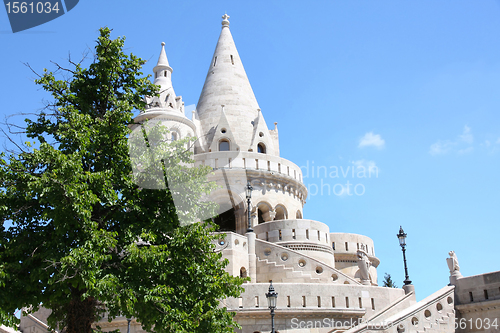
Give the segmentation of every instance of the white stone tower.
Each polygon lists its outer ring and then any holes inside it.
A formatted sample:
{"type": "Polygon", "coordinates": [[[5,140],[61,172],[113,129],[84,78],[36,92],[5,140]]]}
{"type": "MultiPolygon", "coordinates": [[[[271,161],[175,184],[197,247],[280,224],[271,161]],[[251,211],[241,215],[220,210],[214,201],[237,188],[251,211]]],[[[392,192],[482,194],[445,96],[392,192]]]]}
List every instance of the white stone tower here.
{"type": "Polygon", "coordinates": [[[162,41],[162,49],[157,64],[153,69],[154,75],[154,84],[160,86],[159,97],[146,97],[145,99],[147,104],[146,109],[137,116],[134,121],[137,123],[141,123],[147,120],[161,121],[161,123],[169,129],[170,140],[178,140],[182,138],[195,136],[195,126],[193,122],[184,115],[184,103],[181,96],[176,96],[172,83],[172,74],[173,70],[170,66],[165,51],[165,43],[162,41]]]}
{"type": "Polygon", "coordinates": [[[254,94],[230,31],[228,15],[223,15],[222,30],[215,49],[193,119],[196,126],[198,140],[195,150],[195,159],[199,165],[210,165],[216,173],[213,178],[223,189],[214,195],[214,200],[221,205],[221,215],[217,221],[224,231],[233,231],[240,234],[245,234],[247,227],[247,210],[245,198],[245,186],[249,180],[254,189],[252,195],[253,213],[257,218],[252,221],[253,225],[269,221],[301,217],[307,191],[302,182],[302,173],[298,166],[287,160],[279,157],[279,146],[277,125],[269,131],[254,94]]]}

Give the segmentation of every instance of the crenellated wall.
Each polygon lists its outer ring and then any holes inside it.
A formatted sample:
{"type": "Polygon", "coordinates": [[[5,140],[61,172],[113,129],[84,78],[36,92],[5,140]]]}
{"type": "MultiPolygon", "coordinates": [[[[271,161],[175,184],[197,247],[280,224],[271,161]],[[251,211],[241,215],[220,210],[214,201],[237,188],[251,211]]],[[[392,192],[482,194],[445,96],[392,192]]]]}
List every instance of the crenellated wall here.
{"type": "Polygon", "coordinates": [[[315,258],[333,267],[335,267],[334,254],[330,244],[329,228],[326,224],[316,221],[304,219],[291,219],[287,220],[282,220],[266,222],[255,226],[254,231],[259,239],[275,243],[315,258]]]}
{"type": "MultiPolygon", "coordinates": [[[[314,332],[310,330],[302,331],[297,329],[300,324],[304,324],[308,321],[321,321],[322,325],[336,325],[348,330],[351,324],[361,322],[372,316],[377,312],[404,296],[403,289],[376,287],[367,288],[361,285],[355,285],[316,283],[272,283],[278,295],[275,318],[276,330],[280,332],[314,332]]],[[[224,303],[229,310],[236,313],[235,318],[242,326],[242,330],[236,330],[243,333],[264,332],[269,332],[269,310],[267,306],[267,300],[265,295],[269,287],[269,283],[244,284],[245,291],[240,298],[227,298],[224,303]]],[[[332,329],[317,331],[318,332],[328,332],[332,329]]]]}
{"type": "Polygon", "coordinates": [[[358,278],[359,276],[358,259],[357,250],[364,250],[372,264],[369,270],[372,285],[373,284],[377,285],[377,271],[376,269],[380,263],[380,261],[375,255],[374,243],[372,239],[363,235],[348,233],[330,233],[330,244],[333,250],[335,257],[335,267],[346,274],[358,278]]]}

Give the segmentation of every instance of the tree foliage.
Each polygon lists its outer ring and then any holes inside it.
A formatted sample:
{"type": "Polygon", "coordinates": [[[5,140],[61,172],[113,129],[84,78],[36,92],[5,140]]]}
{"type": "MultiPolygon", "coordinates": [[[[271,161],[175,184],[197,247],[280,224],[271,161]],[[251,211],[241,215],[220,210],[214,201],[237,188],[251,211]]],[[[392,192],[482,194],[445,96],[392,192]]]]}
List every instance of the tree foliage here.
{"type": "Polygon", "coordinates": [[[392,281],[391,276],[390,274],[386,273],[384,274],[383,287],[396,288],[398,288],[394,282],[392,281]]]}
{"type": "MultiPolygon", "coordinates": [[[[138,186],[133,173],[128,140],[135,110],[145,109],[144,96],[156,96],[158,88],[140,73],[144,60],[123,52],[124,38],[110,39],[110,29],[102,28],[95,49],[94,61],[86,68],[70,61],[70,69],[59,68],[55,73],[46,70],[35,82],[52,94],[53,102],[33,120],[26,120],[27,148],[17,153],[2,153],[0,157],[0,219],[4,227],[0,228],[0,323],[11,325],[16,322],[15,309],[34,305],[29,311],[34,312],[40,304],[52,310],[49,320],[52,329],[58,326],[70,333],[92,332],[94,324],[105,312],[110,319],[120,315],[136,318],[146,331],[167,332],[233,332],[232,314],[218,305],[222,298],[239,296],[243,280],[225,273],[224,268],[227,264],[214,249],[213,228],[204,222],[181,224],[170,189],[146,189],[138,186]],[[62,73],[70,78],[56,79],[62,73]]],[[[192,162],[184,140],[168,145],[163,171],[169,182],[202,179],[210,170],[186,167],[192,162]]],[[[192,217],[201,216],[198,212],[212,209],[210,203],[199,204],[199,196],[214,189],[211,183],[190,181],[190,193],[184,193],[182,211],[192,217]]],[[[149,166],[140,163],[146,175],[149,166]]]]}

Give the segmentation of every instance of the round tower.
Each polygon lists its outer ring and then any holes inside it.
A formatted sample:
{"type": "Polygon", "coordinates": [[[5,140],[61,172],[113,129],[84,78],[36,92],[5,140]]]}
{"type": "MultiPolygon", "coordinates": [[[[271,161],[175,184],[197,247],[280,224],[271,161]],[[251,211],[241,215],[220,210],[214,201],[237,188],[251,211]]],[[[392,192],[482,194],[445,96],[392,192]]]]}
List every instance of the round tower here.
{"type": "Polygon", "coordinates": [[[223,231],[233,231],[244,235],[248,227],[247,206],[245,187],[249,181],[253,188],[251,202],[252,226],[269,221],[302,218],[302,210],[308,192],[302,181],[302,170],[293,163],[279,156],[279,143],[277,122],[272,130],[268,128],[249,82],[229,28],[229,15],[223,15],[222,30],[215,49],[193,119],[196,127],[198,140],[195,146],[195,160],[197,165],[208,165],[215,171],[210,179],[216,182],[221,187],[210,197],[220,205],[219,217],[215,219],[223,231]]]}

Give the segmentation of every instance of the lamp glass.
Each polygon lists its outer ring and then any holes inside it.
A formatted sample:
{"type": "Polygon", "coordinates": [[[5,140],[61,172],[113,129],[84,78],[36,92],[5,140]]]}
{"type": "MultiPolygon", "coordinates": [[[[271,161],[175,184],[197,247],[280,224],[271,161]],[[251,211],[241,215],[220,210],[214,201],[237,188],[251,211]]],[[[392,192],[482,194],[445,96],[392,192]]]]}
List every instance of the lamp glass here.
{"type": "Polygon", "coordinates": [[[402,236],[398,236],[400,245],[403,246],[407,245],[405,243],[405,241],[406,237],[402,236]]]}
{"type": "Polygon", "coordinates": [[[272,309],[276,308],[277,294],[273,293],[271,294],[267,294],[268,305],[271,310],[272,307],[272,309]]]}
{"type": "Polygon", "coordinates": [[[246,188],[245,187],[246,194],[246,198],[249,199],[251,198],[251,194],[253,189],[249,182],[248,181],[246,188]]]}

